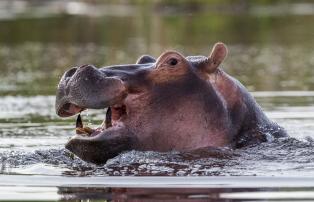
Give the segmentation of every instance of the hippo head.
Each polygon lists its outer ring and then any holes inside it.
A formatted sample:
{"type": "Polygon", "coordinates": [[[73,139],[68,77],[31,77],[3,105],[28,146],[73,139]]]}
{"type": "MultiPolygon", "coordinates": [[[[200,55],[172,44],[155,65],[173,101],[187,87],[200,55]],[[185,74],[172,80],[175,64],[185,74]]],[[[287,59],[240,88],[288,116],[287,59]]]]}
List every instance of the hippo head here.
{"type": "Polygon", "coordinates": [[[176,150],[181,151],[210,146],[229,146],[231,138],[226,126],[229,124],[228,115],[225,102],[214,85],[214,74],[227,54],[227,50],[224,44],[218,42],[214,47],[209,57],[201,56],[193,56],[185,57],[176,51],[169,51],[164,53],[156,59],[146,55],[139,58],[135,64],[119,65],[110,66],[98,69],[90,64],[72,68],[63,75],[58,86],[56,101],[56,111],[59,116],[64,117],[73,116],[88,108],[97,109],[108,109],[103,124],[96,129],[84,128],[80,120],[77,120],[78,134],[71,138],[65,147],[84,160],[95,163],[104,163],[108,159],[117,155],[123,151],[132,149],[143,150],[166,151],[176,150]]]}

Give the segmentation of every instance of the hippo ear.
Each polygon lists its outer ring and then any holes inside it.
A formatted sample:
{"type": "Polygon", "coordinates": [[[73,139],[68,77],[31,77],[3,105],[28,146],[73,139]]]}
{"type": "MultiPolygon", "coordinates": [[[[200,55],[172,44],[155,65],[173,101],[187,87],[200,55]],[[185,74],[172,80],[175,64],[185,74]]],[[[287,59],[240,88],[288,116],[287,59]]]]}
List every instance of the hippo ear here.
{"type": "Polygon", "coordinates": [[[214,46],[209,57],[209,62],[206,66],[206,70],[209,74],[210,73],[217,69],[219,66],[223,61],[227,55],[228,51],[226,45],[224,43],[220,42],[219,42],[214,45],[214,46]]]}
{"type": "Polygon", "coordinates": [[[146,55],[144,55],[139,58],[138,59],[136,62],[136,64],[142,64],[151,63],[155,63],[156,62],[155,58],[151,57],[153,56],[146,55]]]}

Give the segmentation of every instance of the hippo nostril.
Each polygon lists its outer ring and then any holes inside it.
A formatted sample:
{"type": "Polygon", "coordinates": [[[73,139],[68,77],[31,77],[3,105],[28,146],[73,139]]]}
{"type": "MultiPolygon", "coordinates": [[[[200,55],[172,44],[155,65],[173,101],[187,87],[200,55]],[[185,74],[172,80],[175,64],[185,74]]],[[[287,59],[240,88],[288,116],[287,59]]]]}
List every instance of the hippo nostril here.
{"type": "Polygon", "coordinates": [[[91,65],[85,64],[79,67],[74,67],[69,70],[65,73],[65,76],[66,78],[71,77],[80,69],[85,69],[83,68],[92,67],[90,66],[91,65]]]}
{"type": "Polygon", "coordinates": [[[72,77],[75,73],[77,70],[77,69],[78,68],[74,67],[72,68],[65,73],[65,77],[72,77]]]}
{"type": "Polygon", "coordinates": [[[79,69],[82,69],[90,66],[91,65],[85,64],[81,66],[80,65],[79,69]]]}

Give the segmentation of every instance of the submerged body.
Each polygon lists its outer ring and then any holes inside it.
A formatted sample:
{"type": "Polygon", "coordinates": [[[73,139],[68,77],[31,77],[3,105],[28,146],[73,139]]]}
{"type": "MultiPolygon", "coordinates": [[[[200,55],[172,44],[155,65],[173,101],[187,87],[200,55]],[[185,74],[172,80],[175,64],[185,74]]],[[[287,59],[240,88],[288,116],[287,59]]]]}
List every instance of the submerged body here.
{"type": "Polygon", "coordinates": [[[141,150],[168,151],[174,150],[181,151],[191,150],[206,147],[228,147],[235,148],[266,141],[268,136],[284,136],[286,131],[268,119],[253,98],[242,84],[227,74],[219,67],[227,54],[227,50],[224,44],[218,42],[214,47],[209,57],[201,56],[195,56],[185,57],[174,51],[165,52],[156,60],[150,56],[142,56],[135,64],[114,66],[98,69],[89,65],[85,65],[78,68],[73,68],[64,74],[58,86],[56,105],[57,114],[64,117],[74,115],[87,108],[108,108],[107,114],[103,124],[98,129],[81,129],[88,132],[88,136],[76,135],[65,145],[68,149],[84,160],[96,163],[104,163],[107,159],[115,156],[123,151],[132,149],[141,150]]]}

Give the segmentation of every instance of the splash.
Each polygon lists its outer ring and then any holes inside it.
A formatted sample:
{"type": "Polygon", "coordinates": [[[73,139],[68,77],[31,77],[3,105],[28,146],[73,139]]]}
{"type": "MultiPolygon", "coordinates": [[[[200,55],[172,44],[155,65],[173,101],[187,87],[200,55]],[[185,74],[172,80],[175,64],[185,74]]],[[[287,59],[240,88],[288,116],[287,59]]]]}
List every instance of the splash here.
{"type": "MultiPolygon", "coordinates": [[[[171,176],[291,176],[295,175],[309,176],[314,174],[314,141],[302,141],[292,138],[280,138],[273,141],[243,148],[243,149],[232,150],[224,148],[214,150],[211,148],[182,153],[178,152],[168,152],[164,153],[149,151],[133,151],[125,152],[112,159],[108,160],[106,164],[98,166],[93,164],[87,163],[74,156],[66,150],[61,148],[57,149],[41,150],[37,150],[33,152],[5,152],[1,153],[0,172],[6,174],[14,173],[33,174],[31,168],[38,164],[42,165],[46,168],[51,167],[60,171],[56,174],[68,176],[171,176]]],[[[52,174],[46,169],[47,174],[52,174]]]]}

